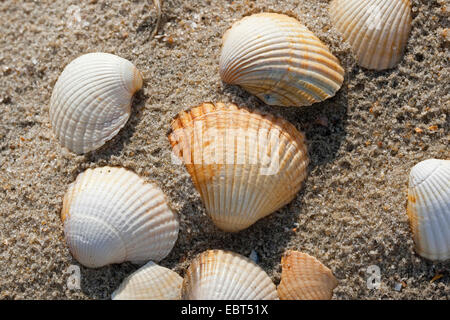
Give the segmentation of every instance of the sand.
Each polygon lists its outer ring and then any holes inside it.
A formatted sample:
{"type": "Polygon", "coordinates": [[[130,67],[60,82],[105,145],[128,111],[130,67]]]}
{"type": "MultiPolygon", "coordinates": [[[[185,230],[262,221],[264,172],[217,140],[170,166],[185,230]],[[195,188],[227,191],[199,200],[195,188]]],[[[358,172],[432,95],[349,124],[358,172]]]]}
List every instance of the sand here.
{"type": "Polygon", "coordinates": [[[277,284],[280,280],[280,258],[287,249],[296,249],[314,256],[331,269],[340,282],[334,293],[333,299],[450,299],[449,262],[433,263],[416,255],[405,209],[409,169],[418,162],[430,158],[449,158],[449,103],[450,99],[449,66],[449,3],[445,0],[413,0],[413,26],[404,56],[397,67],[383,72],[369,71],[357,66],[348,46],[331,26],[327,12],[328,0],[245,1],[165,0],[158,37],[151,39],[156,20],[156,11],[151,1],[140,0],[132,1],[21,1],[7,0],[0,3],[0,299],[107,299],[124,278],[139,267],[129,263],[94,269],[85,268],[73,259],[66,245],[59,215],[67,186],[86,168],[106,165],[123,166],[156,183],[163,189],[180,219],[180,234],[174,249],[160,264],[183,275],[193,257],[210,248],[231,250],[247,256],[255,249],[259,257],[259,264],[277,284]],[[172,164],[167,136],[171,120],[177,113],[205,101],[224,101],[284,117],[307,135],[311,160],[308,177],[302,189],[291,203],[244,231],[234,234],[221,232],[211,222],[185,168],[181,165],[172,164]],[[218,71],[221,37],[225,30],[244,15],[263,11],[283,12],[297,17],[327,45],[340,61],[346,72],[344,84],[335,97],[309,107],[297,108],[269,107],[239,87],[222,84],[218,71]],[[132,116],[120,133],[100,149],[85,155],[78,156],[61,147],[52,132],[49,117],[49,102],[53,87],[64,66],[81,54],[95,51],[109,52],[130,60],[142,71],[146,83],[134,100],[132,116]],[[379,266],[381,275],[380,289],[369,289],[366,282],[369,276],[366,272],[371,265],[379,266]],[[67,285],[71,265],[81,266],[81,290],[70,289],[67,285]],[[439,273],[440,279],[431,281],[439,273]]]}

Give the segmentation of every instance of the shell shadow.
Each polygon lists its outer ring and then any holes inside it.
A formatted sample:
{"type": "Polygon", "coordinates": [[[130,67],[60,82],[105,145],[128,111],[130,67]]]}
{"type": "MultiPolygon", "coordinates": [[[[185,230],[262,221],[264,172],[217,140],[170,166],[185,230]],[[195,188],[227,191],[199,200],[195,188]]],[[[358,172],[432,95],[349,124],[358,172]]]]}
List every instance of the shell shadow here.
{"type": "Polygon", "coordinates": [[[107,300],[111,299],[111,295],[119,286],[125,278],[140,267],[129,262],[125,262],[121,264],[114,264],[95,269],[85,267],[77,263],[79,265],[81,274],[80,283],[81,291],[87,296],[92,299],[99,300],[107,300]]]}

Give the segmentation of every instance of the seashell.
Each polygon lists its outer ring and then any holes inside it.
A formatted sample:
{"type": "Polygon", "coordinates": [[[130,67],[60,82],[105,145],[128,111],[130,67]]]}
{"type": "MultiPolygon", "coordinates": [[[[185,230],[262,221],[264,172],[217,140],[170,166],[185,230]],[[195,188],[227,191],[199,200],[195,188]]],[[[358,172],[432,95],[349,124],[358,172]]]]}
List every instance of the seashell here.
{"type": "Polygon", "coordinates": [[[411,169],[409,177],[408,198],[407,213],[409,218],[415,244],[416,252],[423,257],[431,260],[442,261],[446,260],[450,258],[450,160],[428,159],[417,164],[411,169]]]}
{"type": "Polygon", "coordinates": [[[150,260],[159,261],[166,257],[172,249],[178,237],[179,224],[175,215],[169,207],[164,194],[157,186],[147,183],[137,175],[123,168],[107,167],[89,169],[80,174],[74,183],[70,185],[64,197],[61,217],[63,222],[66,241],[74,258],[85,266],[95,268],[114,263],[129,261],[139,264],[150,260]]]}
{"type": "Polygon", "coordinates": [[[239,85],[269,105],[288,106],[307,106],[334,96],[343,83],[344,70],[340,65],[338,60],[316,36],[297,20],[285,15],[273,13],[260,13],[245,17],[234,24],[223,36],[223,43],[219,66],[222,80],[226,83],[239,85]]]}
{"type": "Polygon", "coordinates": [[[52,128],[61,145],[78,154],[85,153],[97,149],[113,138],[126,123],[130,117],[132,98],[135,92],[141,88],[143,83],[142,75],[130,61],[114,55],[105,53],[88,53],[77,58],[67,65],[55,84],[50,101],[50,115],[52,128]]]}
{"type": "Polygon", "coordinates": [[[370,69],[380,70],[392,68],[400,61],[407,42],[411,27],[411,5],[410,0],[335,0],[330,3],[329,12],[332,22],[335,27],[342,35],[345,40],[349,42],[356,57],[358,65],[370,69]]]}
{"type": "Polygon", "coordinates": [[[112,300],[180,300],[183,278],[173,271],[158,265],[151,261],[126,278],[119,287],[111,296],[112,300]]]}
{"type": "Polygon", "coordinates": [[[182,159],[202,199],[208,214],[221,230],[234,232],[245,229],[257,221],[282,207],[294,198],[306,177],[309,160],[303,134],[287,121],[270,115],[266,116],[232,105],[204,103],[188,112],[181,112],[172,123],[172,131],[168,137],[175,155],[182,159]]]}
{"type": "Polygon", "coordinates": [[[282,269],[281,281],[277,289],[280,300],[328,300],[332,298],[333,290],[338,284],[337,280],[334,276],[331,271],[315,258],[305,253],[294,251],[288,251],[281,261],[282,269]]]}
{"type": "Polygon", "coordinates": [[[199,255],[191,263],[185,275],[182,290],[182,299],[189,300],[278,300],[278,298],[275,285],[266,273],[259,266],[249,259],[233,252],[220,250],[208,250],[199,255]]]}

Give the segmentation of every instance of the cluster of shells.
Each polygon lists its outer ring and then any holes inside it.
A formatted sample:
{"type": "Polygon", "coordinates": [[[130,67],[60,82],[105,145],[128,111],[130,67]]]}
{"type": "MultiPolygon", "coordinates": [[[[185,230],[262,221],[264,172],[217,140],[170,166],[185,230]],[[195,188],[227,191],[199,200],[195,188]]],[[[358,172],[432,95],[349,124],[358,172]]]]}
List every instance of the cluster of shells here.
{"type": "MultiPolygon", "coordinates": [[[[339,284],[331,271],[315,258],[297,251],[286,252],[282,259],[281,283],[277,287],[265,272],[252,260],[230,251],[209,250],[199,255],[192,261],[183,278],[173,271],[156,264],[167,256],[175,245],[179,230],[179,223],[162,190],[127,169],[107,166],[84,171],[69,187],[64,197],[61,215],[67,244],[74,258],[86,267],[95,268],[126,261],[145,265],[128,277],[112,295],[112,299],[331,299],[333,290],[339,284]]],[[[208,215],[217,227],[227,232],[238,232],[289,203],[301,188],[306,178],[309,159],[305,136],[286,120],[231,104],[206,102],[178,114],[173,120],[168,139],[176,156],[182,160],[202,200],[208,215]]],[[[220,76],[224,82],[240,86],[269,105],[302,107],[333,97],[344,82],[344,69],[325,44],[295,18],[275,13],[260,13],[244,17],[225,32],[219,64],[220,76]]],[[[66,66],[55,85],[50,102],[50,117],[54,133],[62,146],[77,154],[82,154],[99,148],[118,133],[130,117],[133,94],[143,86],[143,76],[132,63],[115,55],[104,53],[89,53],[79,57],[66,66]]],[[[400,60],[408,38],[411,21],[409,0],[333,0],[329,7],[332,23],[351,46],[358,64],[366,68],[380,70],[394,67],[400,60]]],[[[419,163],[411,170],[407,210],[418,253],[428,259],[445,261],[450,255],[450,160],[432,160],[419,163]]]]}

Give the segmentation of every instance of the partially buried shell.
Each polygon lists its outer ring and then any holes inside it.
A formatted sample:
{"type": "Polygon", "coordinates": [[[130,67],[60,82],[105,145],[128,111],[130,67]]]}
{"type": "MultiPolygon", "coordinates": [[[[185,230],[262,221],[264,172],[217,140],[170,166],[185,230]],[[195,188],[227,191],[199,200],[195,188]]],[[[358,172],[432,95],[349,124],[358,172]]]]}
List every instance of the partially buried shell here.
{"type": "Polygon", "coordinates": [[[343,37],[351,45],[353,53],[356,55],[357,63],[361,66],[370,69],[380,70],[392,68],[399,62],[403,54],[408,38],[411,27],[411,5],[409,0],[335,0],[330,4],[329,13],[333,24],[343,37]]]}
{"type": "Polygon", "coordinates": [[[328,300],[332,298],[333,289],[339,284],[331,271],[315,258],[307,254],[296,251],[289,251],[281,258],[282,270],[281,281],[277,289],[280,300],[328,300]]]}
{"type": "Polygon", "coordinates": [[[182,291],[182,299],[191,300],[278,300],[276,287],[267,274],[257,265],[249,259],[233,252],[220,250],[209,250],[196,257],[191,263],[185,274],[182,291]]]}
{"type": "Polygon", "coordinates": [[[99,148],[107,141],[113,138],[126,123],[130,117],[132,98],[135,92],[141,88],[143,82],[141,74],[131,62],[115,55],[104,53],[89,53],[79,57],[68,64],[58,79],[53,90],[50,103],[50,115],[52,128],[61,145],[78,154],[85,153],[99,148]]]}
{"type": "Polygon", "coordinates": [[[65,238],[72,254],[82,265],[95,268],[109,264],[130,261],[134,263],[143,263],[150,260],[159,261],[168,255],[177,240],[179,225],[176,217],[169,207],[164,194],[157,186],[147,183],[134,173],[123,168],[107,167],[89,169],[79,175],[74,183],[70,185],[64,197],[61,215],[64,225],[65,238]]]}
{"type": "Polygon", "coordinates": [[[307,167],[309,160],[303,134],[285,120],[252,112],[234,105],[205,103],[187,112],[181,112],[172,123],[172,131],[169,138],[175,154],[182,159],[201,197],[209,215],[217,226],[222,230],[235,232],[244,229],[290,202],[299,190],[307,174],[307,167]]]}
{"type": "Polygon", "coordinates": [[[417,164],[411,169],[409,180],[407,212],[414,238],[416,250],[419,255],[431,260],[443,261],[450,258],[450,160],[428,159],[417,164]]]}
{"type": "Polygon", "coordinates": [[[115,290],[111,297],[114,300],[179,300],[181,297],[181,291],[183,280],[183,278],[173,271],[158,265],[151,261],[126,278],[116,291],[115,290]]]}
{"type": "Polygon", "coordinates": [[[239,85],[262,100],[268,105],[291,106],[307,106],[334,96],[342,85],[344,72],[338,60],[318,38],[302,24],[295,19],[285,15],[273,13],[259,13],[244,18],[233,25],[223,36],[223,45],[219,64],[221,78],[226,83],[239,85]]]}

